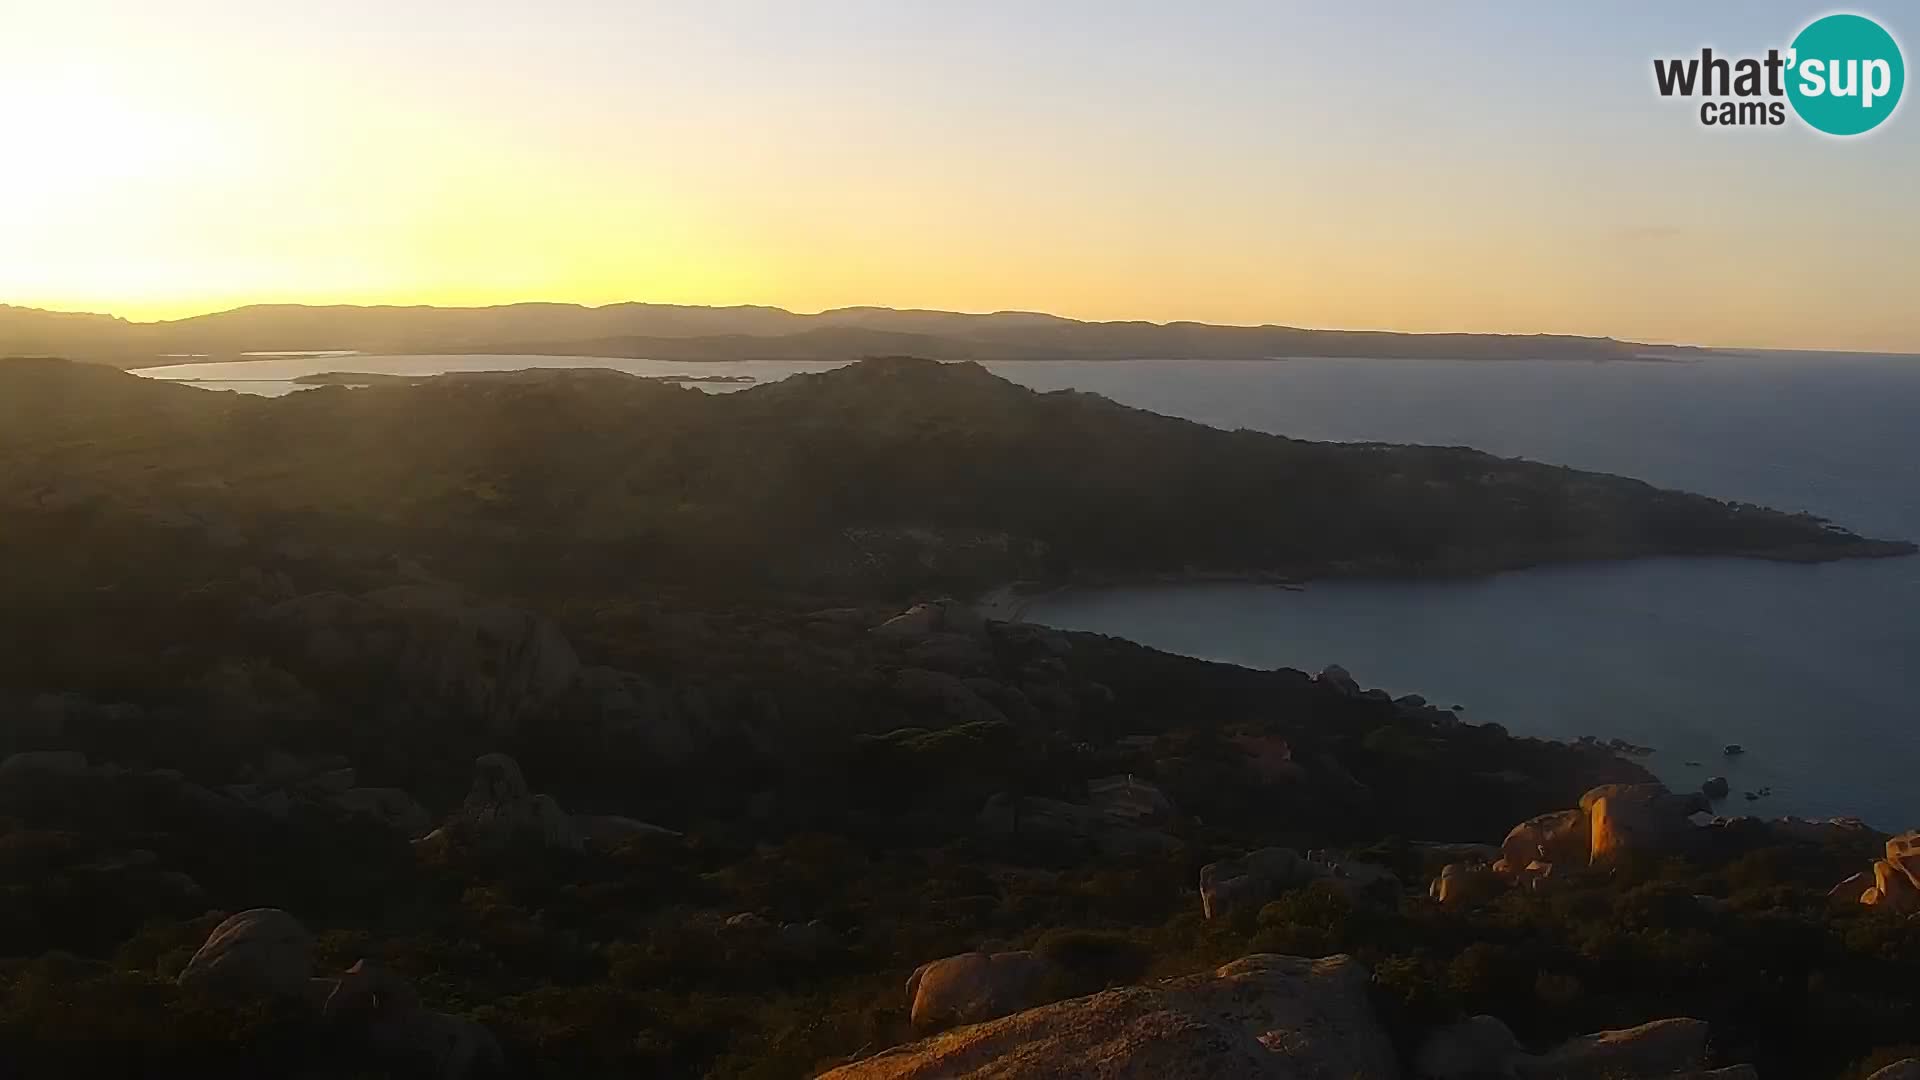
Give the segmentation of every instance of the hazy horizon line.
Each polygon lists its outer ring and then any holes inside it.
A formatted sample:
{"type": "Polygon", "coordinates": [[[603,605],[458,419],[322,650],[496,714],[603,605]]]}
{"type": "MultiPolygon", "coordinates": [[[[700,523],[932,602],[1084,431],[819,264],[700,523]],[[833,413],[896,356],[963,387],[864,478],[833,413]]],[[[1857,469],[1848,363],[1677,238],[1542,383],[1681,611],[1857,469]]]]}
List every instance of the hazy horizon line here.
{"type": "Polygon", "coordinates": [[[1003,308],[985,311],[917,306],[898,307],[882,304],[849,304],[805,310],[764,302],[692,303],[628,298],[600,303],[546,299],[532,299],[466,304],[289,300],[252,302],[206,308],[173,317],[141,319],[102,310],[46,306],[0,301],[0,307],[54,314],[106,318],[133,326],[156,326],[251,309],[271,308],[474,311],[526,306],[565,307],[591,311],[628,306],[717,310],[752,309],[775,311],[803,318],[849,311],[864,310],[986,317],[1005,315],[1036,316],[1087,325],[1201,326],[1246,329],[1276,329],[1334,333],[1373,333],[1423,337],[1454,336],[1580,338],[1668,348],[1689,348],[1736,352],[1825,353],[1848,355],[1920,356],[1920,350],[1863,349],[1829,346],[1783,346],[1656,340],[1599,333],[1550,330],[1488,330],[1480,329],[1408,330],[1383,327],[1312,326],[1275,322],[1248,323],[1207,321],[1202,319],[1086,318],[1033,308],[1003,308]]]}

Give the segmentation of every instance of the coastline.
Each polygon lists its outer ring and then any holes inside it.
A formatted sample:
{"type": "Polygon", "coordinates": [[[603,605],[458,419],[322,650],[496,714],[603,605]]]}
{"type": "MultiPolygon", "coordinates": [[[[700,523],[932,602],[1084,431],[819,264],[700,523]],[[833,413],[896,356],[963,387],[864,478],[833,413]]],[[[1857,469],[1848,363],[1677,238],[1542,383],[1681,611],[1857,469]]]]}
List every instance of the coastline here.
{"type": "Polygon", "coordinates": [[[1365,685],[1467,706],[1463,718],[1497,722],[1516,735],[1569,744],[1586,736],[1656,748],[1657,756],[1633,758],[1678,792],[1696,791],[1710,776],[1728,777],[1733,793],[1712,806],[1718,816],[1761,819],[1855,817],[1890,833],[1913,826],[1898,772],[1886,758],[1911,741],[1903,734],[1868,752],[1820,732],[1867,732],[1902,708],[1898,656],[1879,645],[1897,631],[1898,604],[1887,588],[1911,581],[1914,565],[1860,561],[1827,570],[1786,560],[1750,561],[1689,557],[1546,566],[1542,575],[1489,575],[1477,584],[1320,578],[1301,596],[1268,592],[1271,581],[1242,574],[1239,588],[1211,575],[1134,576],[1125,581],[1013,582],[983,593],[988,617],[1026,619],[1060,630],[1111,636],[1176,654],[1252,670],[1343,665],[1365,685]],[[1832,627],[1839,654],[1829,657],[1800,638],[1832,627]],[[1749,753],[1723,760],[1722,747],[1743,744],[1749,753]],[[1824,605],[1813,598],[1830,594],[1859,600],[1824,605]],[[1696,599],[1713,606],[1710,614],[1687,606],[1696,599]],[[1536,619],[1536,609],[1562,613],[1536,619]]]}
{"type": "Polygon", "coordinates": [[[971,606],[983,616],[1003,621],[1022,621],[1033,603],[1071,590],[1194,585],[1248,585],[1302,591],[1315,581],[1419,582],[1478,579],[1524,570],[1653,559],[1741,559],[1807,565],[1859,559],[1901,558],[1920,554],[1920,545],[1910,541],[1861,538],[1834,544],[1796,544],[1782,547],[1705,552],[1629,551],[1424,565],[1331,564],[1310,568],[1079,575],[1059,580],[1017,580],[990,586],[975,595],[971,606]]]}

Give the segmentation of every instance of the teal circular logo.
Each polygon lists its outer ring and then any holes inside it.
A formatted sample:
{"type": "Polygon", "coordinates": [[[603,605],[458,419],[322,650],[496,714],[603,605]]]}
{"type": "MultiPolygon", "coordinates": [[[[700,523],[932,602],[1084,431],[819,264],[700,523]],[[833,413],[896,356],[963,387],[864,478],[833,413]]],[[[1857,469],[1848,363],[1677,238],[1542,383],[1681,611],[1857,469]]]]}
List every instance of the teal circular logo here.
{"type": "Polygon", "coordinates": [[[1833,14],[1818,19],[1801,30],[1792,43],[1789,63],[1787,96],[1799,117],[1818,131],[1837,136],[1852,136],[1872,130],[1894,112],[1904,88],[1904,63],[1898,44],[1884,28],[1869,18],[1852,14],[1833,14]]]}

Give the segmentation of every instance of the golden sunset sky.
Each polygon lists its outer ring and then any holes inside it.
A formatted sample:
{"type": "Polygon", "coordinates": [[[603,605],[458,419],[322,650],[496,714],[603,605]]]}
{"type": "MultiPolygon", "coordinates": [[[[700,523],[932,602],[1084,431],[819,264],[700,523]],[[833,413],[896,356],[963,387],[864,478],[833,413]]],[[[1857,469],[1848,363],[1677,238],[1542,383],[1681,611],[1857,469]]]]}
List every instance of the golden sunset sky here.
{"type": "MultiPolygon", "coordinates": [[[[1920,351],[1920,120],[1911,102],[1871,137],[1833,140],[1801,128],[1702,128],[1696,105],[1655,94],[1650,60],[1699,52],[1762,53],[1827,9],[1774,3],[1674,5],[1147,3],[531,3],[0,0],[0,302],[156,319],[257,302],[482,304],[526,300],[773,304],[804,312],[853,303],[966,310],[1032,309],[1079,317],[1445,331],[1560,332],[1713,344],[1920,351]]],[[[1920,39],[1895,9],[1882,22],[1920,39]]]]}

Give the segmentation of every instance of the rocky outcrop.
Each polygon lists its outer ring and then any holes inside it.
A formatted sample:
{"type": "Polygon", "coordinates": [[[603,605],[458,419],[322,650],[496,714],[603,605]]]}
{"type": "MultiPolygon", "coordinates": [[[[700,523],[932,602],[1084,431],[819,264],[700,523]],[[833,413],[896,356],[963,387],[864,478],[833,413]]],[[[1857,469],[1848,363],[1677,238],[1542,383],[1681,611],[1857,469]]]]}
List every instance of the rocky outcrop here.
{"type": "Polygon", "coordinates": [[[431,814],[403,789],[394,788],[353,787],[340,792],[331,798],[332,804],[345,812],[384,824],[406,839],[413,840],[426,835],[433,827],[431,814]]]}
{"type": "Polygon", "coordinates": [[[1355,679],[1345,668],[1336,664],[1327,666],[1316,677],[1317,683],[1343,696],[1356,697],[1360,695],[1361,689],[1355,679]]]}
{"type": "Polygon", "coordinates": [[[1888,838],[1884,845],[1884,858],[1875,861],[1869,869],[1843,880],[1828,893],[1829,897],[1840,902],[1861,904],[1903,914],[1920,911],[1920,831],[1911,831],[1888,838]]]}
{"type": "Polygon", "coordinates": [[[256,908],[233,915],[216,927],[179,976],[181,985],[202,986],[228,993],[293,997],[306,994],[312,973],[313,937],[299,921],[282,909],[256,908]]]}
{"type": "Polygon", "coordinates": [[[1671,1077],[1699,1067],[1705,1060],[1709,1026],[1703,1021],[1686,1018],[1675,1018],[1655,1021],[1632,1028],[1600,1032],[1573,1039],[1537,1057],[1520,1057],[1513,1062],[1513,1073],[1522,1080],[1605,1080],[1671,1077]]]}
{"type": "Polygon", "coordinates": [[[83,730],[123,730],[140,725],[145,711],[137,705],[126,703],[101,704],[78,693],[39,693],[19,708],[10,707],[10,703],[0,703],[0,737],[16,743],[42,743],[71,737],[83,730]]]}
{"type": "Polygon", "coordinates": [[[1870,870],[1851,875],[1834,886],[1828,893],[1829,900],[1847,904],[1858,904],[1863,902],[1867,890],[1876,888],[1874,873],[1870,870]]]}
{"type": "Polygon", "coordinates": [[[1920,1080],[1920,1058],[1906,1058],[1874,1072],[1867,1080],[1920,1080]]]}
{"type": "Polygon", "coordinates": [[[1022,950],[996,953],[971,952],[932,961],[917,968],[905,984],[911,1023],[916,1031],[928,1032],[995,1019],[1042,1003],[1052,972],[1051,965],[1032,952],[1022,950]]]}
{"type": "Polygon", "coordinates": [[[491,753],[475,759],[473,780],[466,798],[441,826],[416,841],[416,850],[438,851],[453,848],[484,852],[497,852],[517,847],[539,847],[581,851],[590,844],[603,850],[637,837],[680,837],[676,831],[618,815],[569,815],[552,796],[531,791],[517,762],[507,754],[491,753]]]}
{"type": "Polygon", "coordinates": [[[804,923],[790,922],[781,924],[774,930],[774,941],[786,953],[806,959],[817,959],[840,950],[845,944],[843,937],[832,927],[822,920],[814,919],[804,923]]]}
{"type": "Polygon", "coordinates": [[[988,721],[1005,721],[1006,717],[998,708],[988,702],[965,680],[951,673],[920,668],[908,668],[900,671],[893,677],[892,688],[895,694],[913,705],[938,711],[954,724],[988,721]]]}
{"type": "Polygon", "coordinates": [[[1335,851],[1311,851],[1304,857],[1288,848],[1272,847],[1257,850],[1239,858],[1218,861],[1201,867],[1199,887],[1203,917],[1212,920],[1242,909],[1256,909],[1276,898],[1283,890],[1309,884],[1339,892],[1355,903],[1391,903],[1398,898],[1402,886],[1397,876],[1387,867],[1347,858],[1335,851]]]}
{"type": "Polygon", "coordinates": [[[1920,853],[1920,831],[1910,831],[1887,838],[1884,847],[1888,861],[1904,865],[1908,859],[1920,853]]]}
{"type": "Polygon", "coordinates": [[[617,815],[573,815],[571,819],[575,831],[583,842],[591,845],[612,846],[637,837],[679,838],[683,834],[668,828],[617,815]]]}
{"type": "Polygon", "coordinates": [[[498,735],[514,732],[523,721],[550,706],[573,686],[581,667],[569,643],[547,619],[505,605],[470,603],[452,591],[424,586],[397,586],[356,597],[338,593],[311,594],[277,603],[264,614],[268,627],[283,643],[289,666],[315,676],[377,683],[435,714],[466,717],[479,730],[498,735]]]}
{"type": "Polygon", "coordinates": [[[1497,845],[1471,842],[1408,841],[1407,846],[1427,861],[1458,862],[1489,864],[1502,856],[1502,849],[1497,845]]]}
{"type": "Polygon", "coordinates": [[[1159,788],[1130,774],[1091,779],[1087,784],[1089,805],[1109,821],[1141,828],[1165,828],[1171,824],[1175,815],[1175,808],[1170,798],[1159,788]]]}
{"type": "Polygon", "coordinates": [[[1589,858],[1591,843],[1590,830],[1586,810],[1577,808],[1542,814],[1516,825],[1501,842],[1501,858],[1511,867],[1516,869],[1536,860],[1555,865],[1584,866],[1589,858]]]}
{"type": "Polygon", "coordinates": [[[323,1017],[340,1032],[362,1039],[371,1057],[384,1064],[438,1080],[462,1080],[503,1074],[504,1058],[497,1042],[484,1026],[465,1018],[424,1009],[415,990],[407,981],[362,959],[341,976],[324,1001],[323,1017]]]}
{"type": "Polygon", "coordinates": [[[1180,841],[1164,830],[1177,814],[1171,800],[1158,787],[1127,775],[1089,781],[1087,804],[1038,797],[997,794],[987,800],[976,820],[982,831],[994,835],[1035,837],[1051,843],[1064,843],[1105,854],[1164,853],[1180,849],[1180,841]]]}
{"type": "Polygon", "coordinates": [[[0,762],[0,782],[35,776],[65,778],[92,775],[88,760],[84,754],[72,751],[28,751],[14,754],[0,762]]]}
{"type": "Polygon", "coordinates": [[[337,979],[313,978],[313,937],[297,919],[281,909],[261,908],[238,913],[217,926],[181,974],[178,982],[238,998],[274,997],[300,1001],[316,1009],[327,1024],[328,1037],[363,1046],[376,1065],[443,1080],[472,1080],[501,1073],[505,1066],[499,1045],[484,1027],[473,1021],[425,1009],[411,984],[363,959],[337,979]]]}
{"type": "Polygon", "coordinates": [[[1873,866],[1874,885],[1859,897],[1862,904],[1882,907],[1893,912],[1910,913],[1920,909],[1920,893],[1905,865],[1886,860],[1877,860],[1873,866]]]}
{"type": "Polygon", "coordinates": [[[49,799],[76,806],[108,800],[140,806],[146,812],[212,829],[243,831],[266,826],[269,818],[257,807],[189,781],[176,769],[134,769],[115,763],[90,764],[83,754],[67,751],[37,751],[13,755],[0,764],[0,804],[27,806],[49,799]]]}
{"type": "Polygon", "coordinates": [[[247,782],[224,785],[217,792],[189,781],[178,771],[167,769],[133,769],[114,763],[91,765],[81,753],[66,751],[38,751],[14,755],[0,763],[0,783],[55,785],[71,788],[76,798],[88,798],[89,784],[139,799],[153,806],[179,808],[200,817],[233,825],[260,824],[288,819],[296,810],[377,821],[409,840],[425,836],[433,827],[431,814],[401,788],[355,787],[356,772],[338,755],[323,755],[303,759],[271,751],[259,765],[242,770],[247,782]]]}
{"type": "Polygon", "coordinates": [[[1667,812],[1657,801],[1630,794],[1597,798],[1587,807],[1591,832],[1591,861],[1595,863],[1629,853],[1670,851],[1674,849],[1688,823],[1682,818],[1667,812]]]}
{"type": "Polygon", "coordinates": [[[1859,842],[1878,837],[1876,833],[1860,819],[1851,817],[1840,817],[1818,820],[1808,820],[1790,816],[1771,820],[1763,823],[1771,837],[1779,841],[1823,845],[1859,842]]]}
{"type": "Polygon", "coordinates": [[[612,741],[636,743],[664,762],[682,762],[721,741],[735,741],[764,750],[772,745],[771,735],[779,729],[778,706],[768,695],[734,686],[662,685],[638,674],[607,667],[586,667],[559,706],[571,718],[593,728],[612,741]]]}
{"type": "MultiPolygon", "coordinates": [[[[1626,853],[1669,853],[1684,850],[1701,840],[1706,831],[1691,820],[1691,816],[1711,808],[1705,793],[1675,794],[1659,783],[1606,784],[1585,791],[1577,807],[1537,815],[1513,827],[1502,841],[1500,855],[1488,869],[1515,886],[1538,889],[1567,872],[1606,862],[1626,853]]],[[[1455,871],[1458,885],[1436,879],[1429,892],[1437,899],[1442,894],[1466,896],[1466,882],[1481,880],[1465,867],[1455,871]]]]}
{"type": "Polygon", "coordinates": [[[873,636],[904,646],[906,657],[918,674],[905,673],[895,688],[909,696],[954,698],[948,708],[978,716],[976,705],[953,692],[950,684],[941,684],[927,677],[930,672],[961,676],[981,674],[993,665],[994,651],[987,620],[971,607],[950,598],[937,601],[916,604],[872,629],[873,636]]]}
{"type": "Polygon", "coordinates": [[[1422,1080],[1476,1080],[1483,1077],[1511,1077],[1517,1080],[1647,1080],[1715,1077],[1724,1080],[1753,1075],[1746,1066],[1703,1072],[1709,1028],[1704,1022],[1685,1018],[1659,1020],[1633,1028],[1600,1032],[1576,1038],[1538,1055],[1526,1053],[1507,1025],[1494,1016],[1478,1016],[1429,1032],[1414,1057],[1414,1075],[1422,1080]]]}
{"type": "Polygon", "coordinates": [[[1402,890],[1402,882],[1391,869],[1379,864],[1353,859],[1340,852],[1325,850],[1310,850],[1306,856],[1306,865],[1313,881],[1323,888],[1330,888],[1344,895],[1353,903],[1377,903],[1391,905],[1397,900],[1402,890]]]}
{"type": "Polygon", "coordinates": [[[1430,885],[1429,894],[1432,899],[1446,906],[1469,906],[1489,900],[1506,889],[1508,882],[1492,870],[1490,863],[1448,863],[1430,885]]]}
{"type": "Polygon", "coordinates": [[[879,637],[908,642],[922,641],[933,635],[944,634],[966,637],[983,637],[987,629],[987,620],[969,606],[951,598],[929,602],[917,603],[874,628],[873,633],[879,637]]]}
{"type": "Polygon", "coordinates": [[[1371,1009],[1367,970],[1346,955],[1314,960],[1258,953],[1210,972],[1146,986],[1117,989],[1037,1008],[914,1043],[828,1072],[820,1080],[1052,1080],[1062,1077],[1098,1077],[1102,1080],[1387,1080],[1401,1076],[1390,1040],[1371,1009]]]}
{"type": "Polygon", "coordinates": [[[1301,783],[1308,778],[1308,771],[1303,765],[1293,760],[1291,745],[1281,736],[1238,733],[1230,740],[1247,756],[1246,767],[1263,782],[1276,785],[1301,783]]]}
{"type": "MultiPolygon", "coordinates": [[[[1675,797],[1664,784],[1648,782],[1644,783],[1616,783],[1599,785],[1584,792],[1579,801],[1579,809],[1590,814],[1595,803],[1602,799],[1613,799],[1617,802],[1652,802],[1681,798],[1692,804],[1699,796],[1675,797]]],[[[1703,804],[1700,809],[1708,809],[1703,804]]]]}
{"type": "Polygon", "coordinates": [[[1307,883],[1313,879],[1314,871],[1298,853],[1289,848],[1269,847],[1251,852],[1239,858],[1207,864],[1200,870],[1199,885],[1203,916],[1211,920],[1243,908],[1257,908],[1272,900],[1284,889],[1307,883]]]}
{"type": "Polygon", "coordinates": [[[516,761],[506,754],[493,753],[476,758],[474,780],[465,801],[444,826],[444,834],[453,843],[483,851],[498,851],[518,844],[579,850],[583,843],[572,820],[551,796],[531,793],[516,761]]]}
{"type": "Polygon", "coordinates": [[[916,667],[961,675],[982,671],[992,663],[993,651],[986,619],[969,606],[951,599],[914,604],[905,611],[887,620],[872,630],[873,636],[905,646],[908,658],[916,667]]]}
{"type": "Polygon", "coordinates": [[[420,838],[432,828],[431,815],[406,791],[396,788],[357,787],[358,773],[341,755],[331,754],[300,757],[279,751],[269,751],[258,764],[242,771],[245,782],[228,785],[221,790],[227,797],[277,820],[284,820],[298,807],[326,810],[381,823],[408,840],[420,838]]]}

